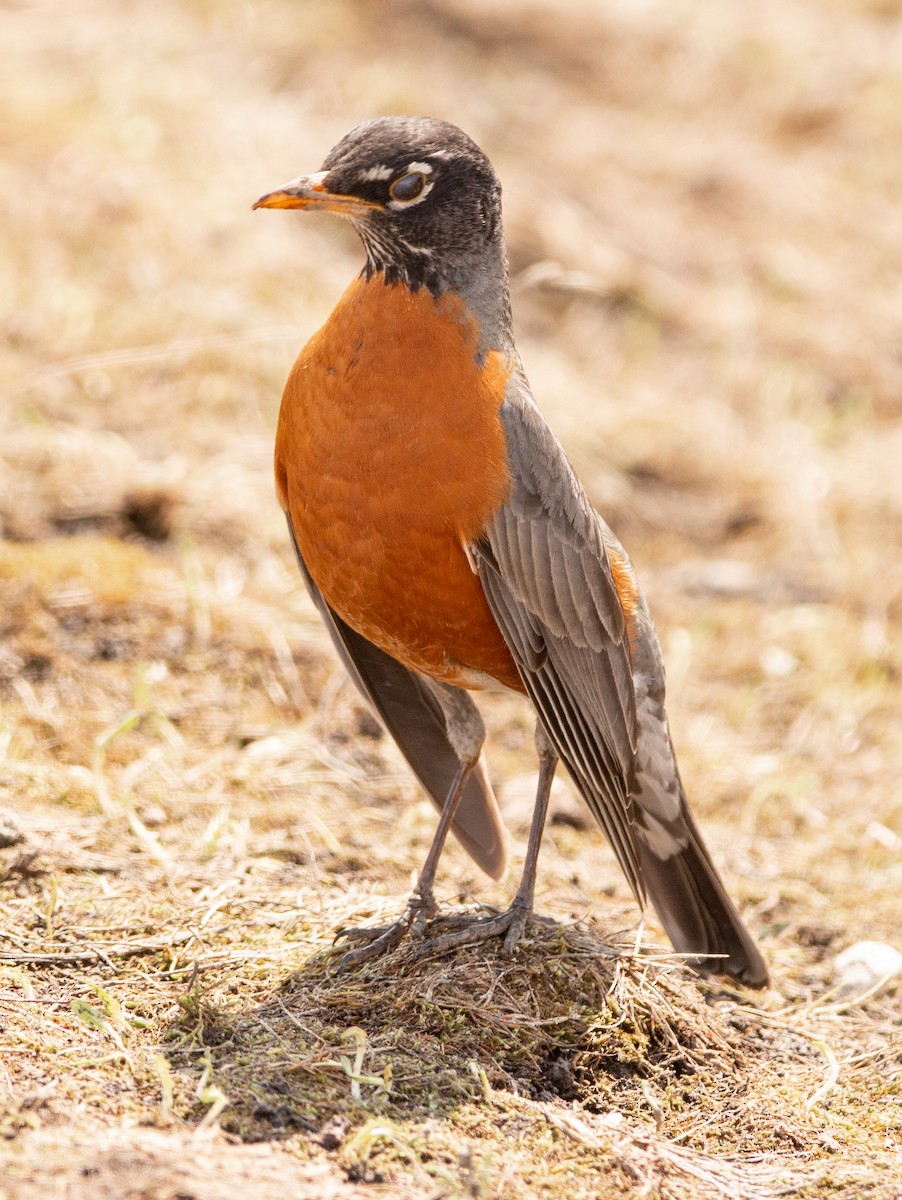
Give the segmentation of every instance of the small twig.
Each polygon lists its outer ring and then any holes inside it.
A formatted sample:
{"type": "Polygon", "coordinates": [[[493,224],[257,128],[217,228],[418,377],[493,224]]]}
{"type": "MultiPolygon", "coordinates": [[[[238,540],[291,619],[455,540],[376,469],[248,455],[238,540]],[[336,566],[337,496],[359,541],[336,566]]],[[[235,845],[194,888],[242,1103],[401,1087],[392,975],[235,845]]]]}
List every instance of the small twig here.
{"type": "Polygon", "coordinates": [[[805,1101],[805,1107],[809,1110],[826,1099],[834,1091],[840,1070],[839,1063],[833,1051],[826,1042],[819,1040],[813,1040],[812,1044],[816,1046],[824,1055],[827,1060],[828,1068],[824,1083],[805,1101]]]}
{"type": "Polygon", "coordinates": [[[228,334],[217,334],[187,339],[174,339],[169,342],[70,357],[50,366],[40,368],[17,381],[4,393],[8,397],[12,397],[49,381],[84,371],[109,369],[118,366],[130,366],[182,356],[226,349],[239,345],[290,340],[296,337],[296,331],[284,331],[261,329],[228,334]]]}
{"type": "Polygon", "coordinates": [[[214,1125],[222,1111],[229,1105],[230,1100],[220,1088],[211,1082],[213,1067],[209,1052],[209,1047],[205,1047],[207,1052],[204,1061],[204,1068],[196,1089],[196,1095],[201,1103],[210,1106],[195,1130],[196,1135],[214,1125]]]}
{"type": "Polygon", "coordinates": [[[111,966],[110,958],[125,959],[164,951],[175,945],[180,945],[192,939],[193,933],[183,931],[168,939],[155,942],[115,944],[104,949],[100,948],[57,952],[44,954],[36,953],[12,952],[0,950],[0,962],[19,964],[53,966],[87,964],[102,962],[107,966],[111,966]]]}

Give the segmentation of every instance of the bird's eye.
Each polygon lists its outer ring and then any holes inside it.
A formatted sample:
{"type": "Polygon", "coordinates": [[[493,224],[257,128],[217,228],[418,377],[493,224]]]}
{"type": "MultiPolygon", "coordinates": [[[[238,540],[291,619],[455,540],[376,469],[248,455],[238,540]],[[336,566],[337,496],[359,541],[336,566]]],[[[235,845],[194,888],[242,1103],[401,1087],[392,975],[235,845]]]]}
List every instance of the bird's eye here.
{"type": "Polygon", "coordinates": [[[391,185],[389,191],[394,200],[404,203],[414,200],[421,195],[426,184],[427,178],[423,172],[410,172],[396,179],[391,185]]]}

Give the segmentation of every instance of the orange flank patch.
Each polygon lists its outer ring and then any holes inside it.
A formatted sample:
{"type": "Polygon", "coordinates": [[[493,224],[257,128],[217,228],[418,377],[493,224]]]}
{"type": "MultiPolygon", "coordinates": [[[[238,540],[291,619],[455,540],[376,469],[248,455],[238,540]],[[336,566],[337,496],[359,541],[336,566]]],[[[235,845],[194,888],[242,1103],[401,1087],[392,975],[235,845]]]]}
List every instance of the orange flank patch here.
{"type": "Polygon", "coordinates": [[[623,551],[618,547],[606,544],[607,552],[613,580],[624,616],[631,651],[635,648],[636,628],[636,617],[640,594],[637,580],[631,564],[623,551]]]}
{"type": "Polygon", "coordinates": [[[502,355],[490,351],[483,365],[477,364],[478,328],[459,297],[389,286],[380,277],[352,282],[324,327],[303,348],[285,387],[277,432],[275,466],[279,499],[290,514],[302,556],[327,601],[353,628],[407,665],[430,676],[475,687],[481,673],[522,691],[516,669],[463,547],[482,532],[511,492],[506,443],[499,413],[511,367],[502,355]]]}

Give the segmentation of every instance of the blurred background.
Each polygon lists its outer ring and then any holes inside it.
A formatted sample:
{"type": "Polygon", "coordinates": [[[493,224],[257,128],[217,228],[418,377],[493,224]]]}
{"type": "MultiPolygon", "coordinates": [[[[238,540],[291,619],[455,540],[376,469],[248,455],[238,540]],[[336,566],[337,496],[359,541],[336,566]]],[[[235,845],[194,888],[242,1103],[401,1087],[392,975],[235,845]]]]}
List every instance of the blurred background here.
{"type": "MultiPolygon", "coordinates": [[[[426,113],[458,123],[484,147],[502,178],[517,339],[534,392],[600,510],[630,550],[652,605],[668,663],[671,719],[689,793],[728,881],[788,989],[824,985],[833,952],[862,937],[897,938],[902,875],[902,481],[902,7],[894,0],[530,0],[154,0],[78,0],[65,6],[7,0],[0,8],[0,184],[5,218],[0,226],[0,798],[25,840],[62,870],[137,851],[150,889],[204,879],[266,861],[271,888],[341,897],[357,919],[386,892],[394,907],[430,839],[435,817],[345,682],[295,573],[271,480],[272,443],[282,385],[298,348],[323,320],[363,260],[353,230],[327,218],[249,210],[257,196],[318,165],[347,128],[375,114],[426,113]]],[[[601,838],[562,780],[544,856],[539,909],[629,926],[637,913],[601,838]]],[[[529,716],[514,699],[489,699],[490,764],[521,849],[534,766],[529,716]]],[[[504,900],[512,886],[490,886],[455,848],[446,859],[441,896],[504,900]]]]}

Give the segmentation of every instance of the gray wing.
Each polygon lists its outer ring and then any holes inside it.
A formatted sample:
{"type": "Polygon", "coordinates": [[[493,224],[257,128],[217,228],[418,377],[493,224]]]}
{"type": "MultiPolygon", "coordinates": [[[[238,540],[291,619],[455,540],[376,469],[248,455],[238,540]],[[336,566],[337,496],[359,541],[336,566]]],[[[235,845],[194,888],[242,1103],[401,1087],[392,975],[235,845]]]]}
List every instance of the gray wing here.
{"type": "MultiPolygon", "coordinates": [[[[449,742],[445,714],[426,682],[351,628],[331,609],[311,576],[300,553],[288,513],[286,517],[300,572],[342,661],[355,685],[385,726],[429,796],[441,811],[461,761],[449,742]]],[[[501,815],[481,760],[465,789],[451,830],[479,867],[494,879],[500,879],[507,866],[507,842],[501,815]]]]}
{"type": "Polygon", "coordinates": [[[481,540],[472,549],[489,605],[521,670],[522,678],[547,732],[611,844],[639,902],[645,899],[632,796],[636,774],[637,722],[628,633],[598,519],[559,444],[532,403],[518,397],[519,403],[505,402],[501,409],[513,482],[512,493],[481,540]]]}
{"type": "Polygon", "coordinates": [[[729,974],[754,987],[768,982],[765,964],[723,886],[688,807],[678,773],[664,709],[664,673],[657,639],[641,593],[630,590],[631,612],[626,616],[615,582],[611,554],[634,585],[628,558],[616,539],[593,510],[564,453],[529,396],[518,391],[501,406],[512,478],[511,497],[472,551],[491,609],[508,643],[545,730],[609,840],[640,904],[648,894],[677,950],[692,955],[701,969],[729,974]]]}

